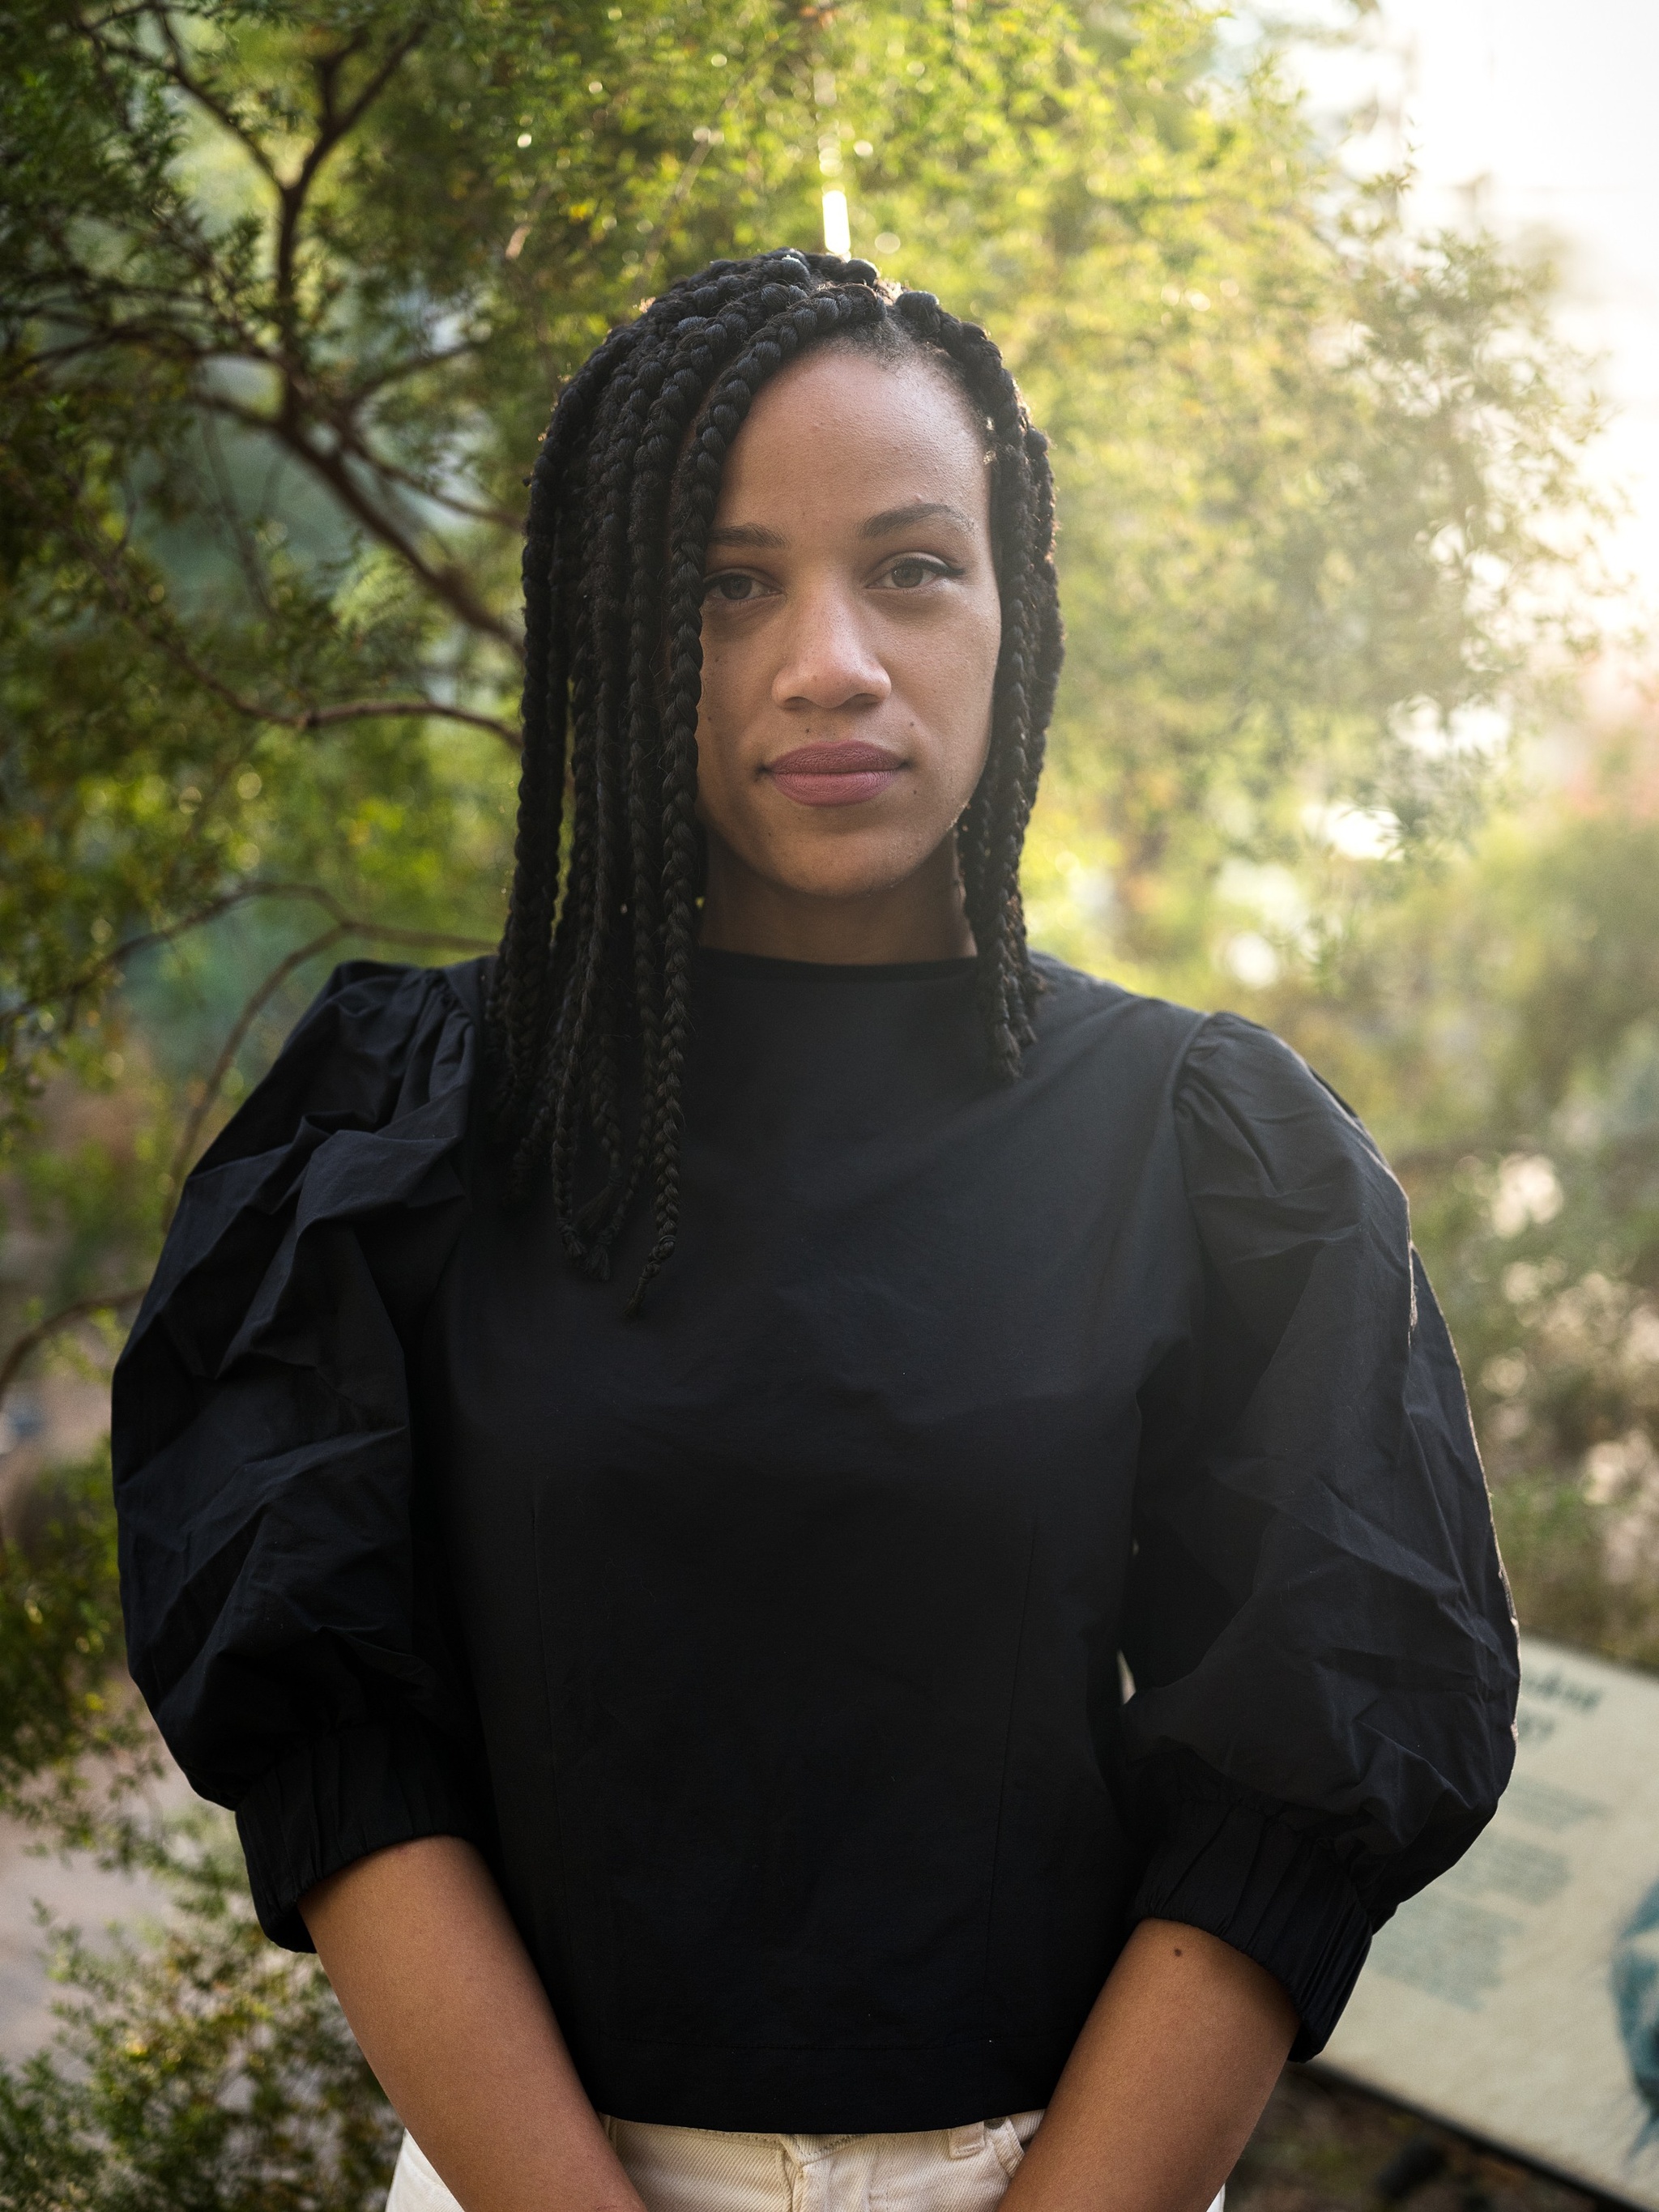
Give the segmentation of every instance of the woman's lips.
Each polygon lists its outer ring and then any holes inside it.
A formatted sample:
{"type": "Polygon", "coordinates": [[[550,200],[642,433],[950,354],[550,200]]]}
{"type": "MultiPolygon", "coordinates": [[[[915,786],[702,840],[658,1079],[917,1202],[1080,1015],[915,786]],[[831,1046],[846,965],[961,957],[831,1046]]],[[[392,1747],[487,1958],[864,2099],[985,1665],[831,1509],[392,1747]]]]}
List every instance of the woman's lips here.
{"type": "Polygon", "coordinates": [[[767,771],[784,794],[808,806],[837,806],[858,804],[878,795],[893,783],[905,765],[900,757],[875,744],[852,740],[801,747],[769,764],[767,771]]]}

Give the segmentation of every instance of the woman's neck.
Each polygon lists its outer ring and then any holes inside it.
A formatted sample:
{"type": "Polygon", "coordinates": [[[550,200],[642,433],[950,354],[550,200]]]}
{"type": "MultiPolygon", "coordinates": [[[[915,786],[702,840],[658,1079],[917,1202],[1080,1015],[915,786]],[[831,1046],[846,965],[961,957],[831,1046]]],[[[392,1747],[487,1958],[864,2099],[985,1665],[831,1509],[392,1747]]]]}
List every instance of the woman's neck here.
{"type": "Polygon", "coordinates": [[[852,897],[815,895],[780,885],[758,874],[711,837],[700,941],[705,948],[822,964],[876,965],[943,960],[971,956],[976,948],[966,917],[952,845],[947,842],[919,869],[895,886],[852,897]]]}

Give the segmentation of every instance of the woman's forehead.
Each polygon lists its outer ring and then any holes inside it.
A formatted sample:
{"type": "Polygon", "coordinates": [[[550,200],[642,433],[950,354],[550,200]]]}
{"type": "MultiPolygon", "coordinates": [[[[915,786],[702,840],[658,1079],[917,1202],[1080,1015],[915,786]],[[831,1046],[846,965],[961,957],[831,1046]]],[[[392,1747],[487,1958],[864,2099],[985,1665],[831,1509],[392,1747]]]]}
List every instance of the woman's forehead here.
{"type": "Polygon", "coordinates": [[[919,349],[889,355],[846,345],[826,345],[793,363],[760,389],[728,455],[722,476],[715,527],[767,521],[769,510],[781,506],[824,512],[857,508],[863,519],[908,506],[950,509],[971,527],[984,525],[988,511],[987,436],[955,379],[919,349]]]}

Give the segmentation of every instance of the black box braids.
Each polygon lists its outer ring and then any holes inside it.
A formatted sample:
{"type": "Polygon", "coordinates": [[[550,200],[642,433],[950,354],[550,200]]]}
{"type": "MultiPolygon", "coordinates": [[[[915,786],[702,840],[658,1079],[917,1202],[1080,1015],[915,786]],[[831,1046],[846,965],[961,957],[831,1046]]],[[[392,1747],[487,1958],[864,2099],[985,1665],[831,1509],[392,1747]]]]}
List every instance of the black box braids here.
{"type": "Polygon", "coordinates": [[[1062,640],[1053,552],[1054,499],[1046,447],[992,340],[922,292],[895,292],[868,263],[789,250],[714,264],[672,288],[605,339],[562,392],[532,476],[523,565],[526,625],[522,764],[512,898],[489,1004],[496,1129],[519,1192],[545,1174],[566,1250],[600,1276],[645,1179],[651,1182],[653,1240],[629,1310],[672,1253],[678,1224],[680,1103],[702,855],[695,816],[705,556],[726,458],[760,388],[801,351],[828,340],[933,356],[986,422],[993,470],[991,527],[1003,615],[988,764],[956,833],[989,1058],[997,1074],[1012,1080],[1032,1038],[1036,988],[1026,945],[1018,872],[1060,665],[1062,640]],[[602,1188],[579,1204],[577,1163],[586,1140],[603,1164],[602,1188]],[[625,1129],[623,1067],[639,1075],[638,1126],[625,1129]],[[569,854],[561,870],[567,777],[570,797],[569,854]]]}

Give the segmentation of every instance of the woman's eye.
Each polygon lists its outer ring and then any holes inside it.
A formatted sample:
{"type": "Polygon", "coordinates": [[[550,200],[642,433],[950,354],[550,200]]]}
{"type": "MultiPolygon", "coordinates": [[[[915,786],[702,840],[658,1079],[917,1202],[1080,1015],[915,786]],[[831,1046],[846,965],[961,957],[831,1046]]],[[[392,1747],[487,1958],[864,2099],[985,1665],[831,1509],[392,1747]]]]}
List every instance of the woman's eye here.
{"type": "Polygon", "coordinates": [[[908,556],[895,562],[886,573],[886,581],[901,591],[914,590],[928,582],[956,573],[944,562],[916,556],[908,556]]]}
{"type": "Polygon", "coordinates": [[[705,596],[729,605],[742,605],[758,595],[759,586],[755,578],[741,572],[722,572],[706,580],[705,596]]]}

